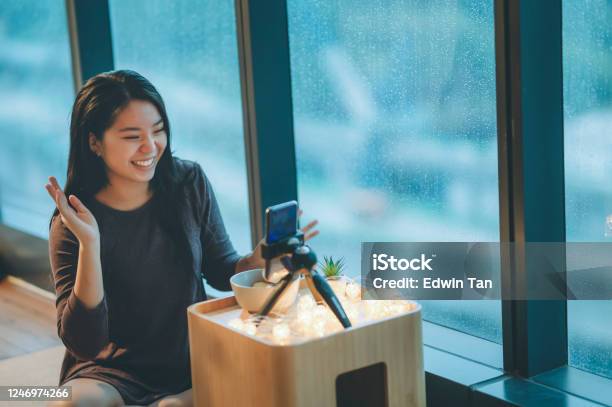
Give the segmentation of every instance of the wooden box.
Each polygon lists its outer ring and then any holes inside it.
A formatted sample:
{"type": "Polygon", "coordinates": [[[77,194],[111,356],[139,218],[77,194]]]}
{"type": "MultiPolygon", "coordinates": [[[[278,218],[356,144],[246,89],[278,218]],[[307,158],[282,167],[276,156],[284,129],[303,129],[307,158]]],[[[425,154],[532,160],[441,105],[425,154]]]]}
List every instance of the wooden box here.
{"type": "Polygon", "coordinates": [[[233,297],[192,304],[188,309],[189,335],[194,402],[197,407],[228,407],[237,406],[288,407],[359,406],[392,407],[425,406],[425,393],[421,317],[421,309],[418,304],[409,312],[364,324],[323,337],[289,345],[279,345],[228,327],[227,323],[243,313],[233,297]]]}

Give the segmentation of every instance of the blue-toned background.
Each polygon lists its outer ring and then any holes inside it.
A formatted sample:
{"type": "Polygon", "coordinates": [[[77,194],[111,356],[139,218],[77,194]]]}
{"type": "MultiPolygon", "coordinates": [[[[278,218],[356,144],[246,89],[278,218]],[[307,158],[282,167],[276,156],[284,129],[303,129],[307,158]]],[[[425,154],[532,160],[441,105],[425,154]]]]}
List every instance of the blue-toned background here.
{"type": "MultiPolygon", "coordinates": [[[[472,0],[424,1],[407,0],[309,1],[288,1],[289,32],[299,199],[303,210],[321,221],[321,235],[313,244],[319,255],[345,256],[348,275],[359,274],[359,244],[363,241],[492,241],[499,240],[493,2],[472,0]]],[[[221,211],[235,246],[243,252],[251,248],[234,9],[232,1],[197,0],[170,2],[160,0],[110,1],[115,67],[135,69],[151,79],[165,98],[173,127],[175,154],[199,161],[211,179],[221,205],[221,211]]],[[[64,2],[23,0],[0,3],[0,216],[2,223],[45,238],[52,205],[43,188],[49,174],[65,180],[70,109],[74,94],[64,2]]],[[[605,222],[612,212],[612,190],[608,179],[612,171],[612,2],[604,0],[563,1],[566,209],[567,241],[611,241],[612,227],[605,222]]],[[[570,364],[612,378],[612,304],[608,302],[573,302],[568,305],[570,364]]],[[[425,303],[424,316],[431,321],[501,343],[501,315],[499,302],[445,302],[425,303]]]]}

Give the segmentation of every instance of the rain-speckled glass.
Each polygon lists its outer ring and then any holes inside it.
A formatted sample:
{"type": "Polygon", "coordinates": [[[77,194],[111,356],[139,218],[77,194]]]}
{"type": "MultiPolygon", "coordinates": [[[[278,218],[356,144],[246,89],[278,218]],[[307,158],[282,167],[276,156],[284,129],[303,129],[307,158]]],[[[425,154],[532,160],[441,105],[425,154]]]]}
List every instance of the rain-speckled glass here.
{"type": "Polygon", "coordinates": [[[15,228],[46,239],[48,235],[49,220],[55,206],[44,188],[49,176],[56,176],[63,185],[65,181],[69,140],[69,119],[74,92],[65,6],[63,2],[26,0],[11,2],[3,2],[0,8],[0,213],[0,222],[15,228]]]}
{"type": "MultiPolygon", "coordinates": [[[[612,242],[612,24],[612,2],[604,0],[563,0],[563,48],[565,175],[567,240],[586,242],[612,242]]],[[[568,335],[570,364],[588,371],[612,378],[612,301],[568,301],[568,335]]],[[[597,276],[592,284],[612,286],[612,277],[607,273],[597,276]]]]}
{"type": "Polygon", "coordinates": [[[251,249],[251,240],[248,205],[247,177],[243,136],[240,85],[234,6],[232,0],[193,0],[174,2],[162,0],[132,0],[128,1],[110,0],[110,9],[115,69],[132,69],[143,75],[154,84],[164,99],[172,128],[172,149],[178,157],[199,162],[212,183],[226,228],[235,247],[239,252],[244,253],[251,249]]]}
{"type": "MultiPolygon", "coordinates": [[[[348,276],[359,275],[361,241],[499,241],[494,26],[493,1],[337,0],[289,0],[288,5],[292,89],[300,206],[304,211],[319,218],[321,235],[312,243],[318,254],[346,258],[348,276]]],[[[501,307],[499,301],[441,301],[424,304],[424,318],[501,344],[501,307]]]]}

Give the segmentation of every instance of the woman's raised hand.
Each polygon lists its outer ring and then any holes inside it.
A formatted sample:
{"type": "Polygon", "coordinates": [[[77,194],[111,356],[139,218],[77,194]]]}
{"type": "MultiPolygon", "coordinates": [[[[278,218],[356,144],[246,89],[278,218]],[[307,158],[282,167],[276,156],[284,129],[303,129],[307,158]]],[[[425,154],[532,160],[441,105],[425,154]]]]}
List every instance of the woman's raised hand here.
{"type": "MultiPolygon", "coordinates": [[[[311,239],[319,234],[319,232],[317,229],[313,229],[318,225],[318,220],[315,219],[309,223],[304,227],[303,226],[300,230],[304,233],[304,241],[310,240],[311,239]]],[[[298,217],[302,217],[303,212],[300,208],[298,212],[298,217]]]]}
{"type": "MultiPolygon", "coordinates": [[[[265,242],[265,238],[260,240],[252,253],[241,260],[237,266],[236,272],[247,270],[251,268],[263,268],[265,264],[265,261],[262,256],[261,252],[261,248],[265,242]]],[[[313,238],[319,234],[319,231],[315,228],[318,224],[318,220],[313,220],[299,230],[304,233],[304,241],[307,241],[313,238]]],[[[298,217],[301,217],[303,212],[300,208],[298,211],[298,217]]]]}
{"type": "Polygon", "coordinates": [[[49,177],[49,183],[45,185],[46,190],[54,201],[59,211],[62,221],[78,239],[81,244],[99,244],[100,237],[97,221],[93,215],[75,195],[70,195],[67,199],[64,192],[59,185],[55,177],[49,177]]]}

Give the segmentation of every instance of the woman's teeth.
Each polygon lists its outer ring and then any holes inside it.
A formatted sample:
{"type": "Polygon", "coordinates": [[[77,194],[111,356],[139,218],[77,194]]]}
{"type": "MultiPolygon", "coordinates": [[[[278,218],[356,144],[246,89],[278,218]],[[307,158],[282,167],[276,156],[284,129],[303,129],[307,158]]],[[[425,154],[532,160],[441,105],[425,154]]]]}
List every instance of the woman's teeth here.
{"type": "Polygon", "coordinates": [[[141,161],[133,161],[134,164],[140,167],[148,167],[152,165],[154,161],[154,158],[152,158],[147,160],[141,161]]]}

